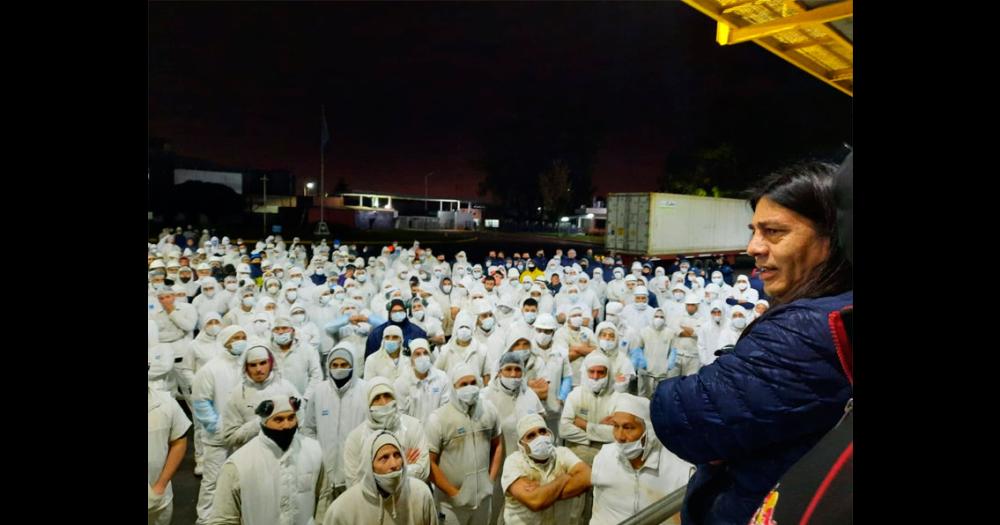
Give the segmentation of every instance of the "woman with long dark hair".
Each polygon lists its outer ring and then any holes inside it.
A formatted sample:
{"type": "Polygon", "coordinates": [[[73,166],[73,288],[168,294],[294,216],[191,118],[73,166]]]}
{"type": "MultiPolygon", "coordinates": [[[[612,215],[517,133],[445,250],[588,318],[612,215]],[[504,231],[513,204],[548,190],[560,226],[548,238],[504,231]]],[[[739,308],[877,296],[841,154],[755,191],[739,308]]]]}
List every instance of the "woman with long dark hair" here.
{"type": "Polygon", "coordinates": [[[840,364],[828,320],[829,314],[853,303],[852,267],[838,244],[836,204],[833,189],[836,166],[811,162],[782,170],[767,177],[748,199],[754,211],[747,253],[754,258],[767,294],[772,297],[771,308],[745,328],[734,349],[700,370],[698,374],[667,380],[659,385],[651,403],[652,420],[657,437],[677,456],[697,465],[697,471],[689,483],[681,519],[686,525],[715,524],[746,524],[779,477],[837,423],[853,390],[840,364]]]}

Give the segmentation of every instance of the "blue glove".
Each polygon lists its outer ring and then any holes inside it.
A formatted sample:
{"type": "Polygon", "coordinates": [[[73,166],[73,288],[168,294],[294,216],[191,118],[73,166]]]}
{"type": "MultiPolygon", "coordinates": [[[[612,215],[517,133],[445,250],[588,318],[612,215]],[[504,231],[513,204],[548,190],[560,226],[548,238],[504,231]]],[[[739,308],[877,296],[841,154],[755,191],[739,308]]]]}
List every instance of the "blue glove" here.
{"type": "Polygon", "coordinates": [[[629,356],[633,365],[636,370],[641,369],[647,369],[647,362],[644,356],[644,350],[641,348],[635,348],[629,352],[629,356]]]}
{"type": "Polygon", "coordinates": [[[728,298],[727,300],[726,298],[726,303],[731,306],[734,306],[738,304],[738,303],[737,299],[733,298],[728,298]]]}
{"type": "Polygon", "coordinates": [[[572,381],[570,376],[562,378],[558,399],[562,401],[566,400],[572,389],[572,381]]]}
{"type": "Polygon", "coordinates": [[[194,409],[194,415],[209,433],[215,434],[217,429],[218,419],[218,415],[214,408],[213,402],[209,400],[196,400],[191,403],[194,409]]]}
{"type": "Polygon", "coordinates": [[[668,355],[667,364],[667,371],[671,370],[676,367],[677,353],[676,348],[671,348],[668,355]]]}

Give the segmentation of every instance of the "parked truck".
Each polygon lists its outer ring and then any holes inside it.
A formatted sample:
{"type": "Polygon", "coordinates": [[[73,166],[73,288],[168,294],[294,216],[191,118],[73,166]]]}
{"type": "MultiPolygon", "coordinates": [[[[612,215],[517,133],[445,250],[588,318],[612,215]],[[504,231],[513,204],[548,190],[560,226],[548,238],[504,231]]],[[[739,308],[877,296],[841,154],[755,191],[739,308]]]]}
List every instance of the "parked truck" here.
{"type": "Polygon", "coordinates": [[[746,200],[695,196],[666,193],[611,193],[608,199],[606,249],[625,254],[666,257],[683,255],[694,256],[744,253],[750,237],[749,225],[753,211],[746,200]]]}

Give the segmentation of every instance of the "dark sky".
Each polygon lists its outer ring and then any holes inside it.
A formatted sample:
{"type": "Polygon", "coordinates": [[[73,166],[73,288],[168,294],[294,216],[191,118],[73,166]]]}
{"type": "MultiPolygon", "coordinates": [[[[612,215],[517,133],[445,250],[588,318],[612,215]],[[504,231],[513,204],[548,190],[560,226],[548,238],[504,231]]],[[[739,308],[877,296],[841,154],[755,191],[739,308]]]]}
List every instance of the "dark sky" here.
{"type": "Polygon", "coordinates": [[[325,155],[328,191],[341,175],[352,189],[424,194],[424,175],[431,171],[430,194],[476,198],[477,173],[472,162],[481,155],[482,132],[510,116],[569,101],[604,130],[592,180],[597,191],[652,191],[670,150],[687,147],[692,137],[724,131],[735,138],[773,134],[775,142],[809,133],[821,141],[851,142],[851,99],[753,43],[722,47],[714,43],[714,21],[678,1],[641,3],[149,3],[149,135],[170,140],[176,152],[225,164],[264,169],[289,169],[301,181],[319,178],[319,105],[325,102],[332,142],[325,155]]]}

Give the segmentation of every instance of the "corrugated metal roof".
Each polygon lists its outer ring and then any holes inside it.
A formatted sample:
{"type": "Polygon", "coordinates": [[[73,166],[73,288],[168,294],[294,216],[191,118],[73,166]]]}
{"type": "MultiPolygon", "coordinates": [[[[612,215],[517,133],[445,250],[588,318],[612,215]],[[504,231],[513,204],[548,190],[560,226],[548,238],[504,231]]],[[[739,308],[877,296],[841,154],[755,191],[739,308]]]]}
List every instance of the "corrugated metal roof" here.
{"type": "Polygon", "coordinates": [[[717,40],[722,46],[752,41],[848,95],[853,96],[853,0],[683,0],[688,4],[717,21],[717,40]]]}

